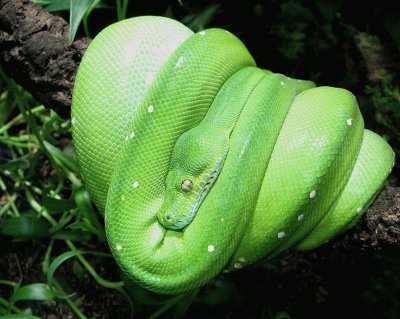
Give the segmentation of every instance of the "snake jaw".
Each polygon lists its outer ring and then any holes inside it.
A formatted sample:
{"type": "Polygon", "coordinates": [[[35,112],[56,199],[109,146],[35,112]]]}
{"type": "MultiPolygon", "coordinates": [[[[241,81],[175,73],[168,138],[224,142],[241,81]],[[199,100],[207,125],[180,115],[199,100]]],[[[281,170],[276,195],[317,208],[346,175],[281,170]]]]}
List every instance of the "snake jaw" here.
{"type": "Polygon", "coordinates": [[[167,189],[163,205],[162,206],[157,215],[159,221],[161,225],[168,229],[177,230],[183,229],[191,223],[207,195],[217,179],[223,165],[224,158],[218,157],[211,169],[207,169],[207,172],[204,172],[195,179],[190,179],[186,178],[182,184],[187,181],[191,181],[191,189],[186,189],[169,193],[167,189]],[[196,179],[201,181],[196,183],[196,179]]]}
{"type": "Polygon", "coordinates": [[[161,211],[161,212],[158,216],[159,221],[165,228],[170,229],[177,230],[183,228],[181,225],[182,221],[180,219],[179,220],[175,214],[169,214],[171,213],[166,214],[164,210],[164,212],[161,211]]]}

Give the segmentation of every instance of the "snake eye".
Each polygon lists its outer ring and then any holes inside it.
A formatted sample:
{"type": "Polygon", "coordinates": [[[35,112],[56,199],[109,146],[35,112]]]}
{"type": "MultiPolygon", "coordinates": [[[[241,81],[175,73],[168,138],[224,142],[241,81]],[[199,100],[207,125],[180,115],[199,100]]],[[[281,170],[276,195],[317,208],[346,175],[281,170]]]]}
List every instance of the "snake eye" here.
{"type": "Polygon", "coordinates": [[[187,179],[185,180],[181,183],[181,188],[184,192],[188,192],[192,190],[193,188],[193,182],[191,180],[187,179]]]}

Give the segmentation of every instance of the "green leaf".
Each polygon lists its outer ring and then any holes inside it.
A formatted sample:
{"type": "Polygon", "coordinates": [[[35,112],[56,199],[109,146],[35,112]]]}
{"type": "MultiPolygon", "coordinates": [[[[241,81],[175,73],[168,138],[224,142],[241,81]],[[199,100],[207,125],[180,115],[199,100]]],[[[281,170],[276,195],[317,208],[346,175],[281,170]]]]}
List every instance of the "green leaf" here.
{"type": "Polygon", "coordinates": [[[45,122],[41,133],[43,140],[46,140],[55,146],[58,142],[57,138],[53,137],[53,132],[56,133],[63,133],[61,132],[57,132],[60,127],[57,123],[59,119],[58,116],[53,116],[45,122]]]}
{"type": "Polygon", "coordinates": [[[60,213],[63,212],[73,209],[77,207],[75,201],[72,199],[57,199],[53,197],[47,196],[49,195],[44,195],[43,198],[43,206],[49,210],[49,211],[54,212],[60,213]]]}
{"type": "Polygon", "coordinates": [[[33,0],[31,1],[41,6],[45,6],[49,5],[52,1],[53,0],[33,0]]]}
{"type": "Polygon", "coordinates": [[[35,284],[31,284],[18,288],[11,297],[10,299],[10,303],[13,304],[18,301],[27,300],[53,300],[55,296],[51,289],[50,289],[49,285],[42,283],[33,283],[35,284]]]}
{"type": "Polygon", "coordinates": [[[105,7],[105,5],[101,3],[101,0],[94,0],[94,1],[90,7],[87,10],[83,18],[82,22],[85,34],[85,36],[91,38],[90,32],[89,29],[89,24],[88,20],[91,13],[94,8],[98,8],[105,7]]]}
{"type": "Polygon", "coordinates": [[[97,217],[96,213],[93,208],[88,192],[82,187],[74,191],[74,198],[79,210],[86,220],[88,220],[90,224],[97,230],[96,234],[98,235],[100,241],[104,241],[105,237],[104,228],[97,217]]]}
{"type": "MultiPolygon", "coordinates": [[[[99,237],[103,238],[105,235],[104,231],[100,231],[87,222],[76,222],[71,224],[67,227],[70,229],[73,229],[82,230],[82,231],[91,233],[99,237]]],[[[104,240],[99,240],[102,241],[104,240]]]]}
{"type": "Polygon", "coordinates": [[[291,317],[287,312],[283,311],[276,313],[274,317],[274,319],[291,319],[291,317]]]}
{"type": "Polygon", "coordinates": [[[15,105],[12,96],[8,91],[5,91],[0,94],[0,127],[3,125],[10,115],[15,105]]]}
{"type": "Polygon", "coordinates": [[[42,169],[43,162],[41,158],[41,153],[39,152],[35,152],[34,154],[30,154],[29,157],[29,168],[27,171],[25,176],[26,180],[30,180],[35,176],[37,175],[38,171],[41,171],[42,169]]]}
{"type": "Polygon", "coordinates": [[[59,231],[60,231],[66,227],[69,224],[73,217],[73,214],[68,214],[63,216],[65,216],[65,218],[62,218],[56,223],[49,228],[49,231],[50,235],[54,234],[59,231]]]}
{"type": "Polygon", "coordinates": [[[71,7],[70,13],[69,38],[69,42],[72,43],[74,39],[79,26],[82,19],[86,12],[90,7],[94,0],[70,0],[70,9],[71,7]]]}
{"type": "Polygon", "coordinates": [[[37,4],[43,6],[49,12],[60,11],[69,10],[70,8],[70,0],[32,0],[37,4]]]}
{"type": "Polygon", "coordinates": [[[69,259],[73,257],[75,257],[79,255],[89,254],[102,257],[110,257],[110,255],[105,253],[100,252],[88,251],[76,250],[74,251],[69,251],[62,254],[56,257],[51,263],[48,269],[47,276],[47,281],[50,287],[54,287],[53,282],[54,279],[54,275],[59,266],[69,259]]]}
{"type": "Polygon", "coordinates": [[[10,218],[5,220],[2,227],[1,232],[4,235],[19,237],[26,239],[45,237],[49,237],[49,229],[50,225],[43,219],[32,216],[21,215],[23,216],[10,218]]]}
{"type": "Polygon", "coordinates": [[[79,169],[78,165],[76,161],[72,156],[68,155],[61,150],[54,146],[50,143],[44,140],[44,144],[49,153],[50,153],[59,166],[65,169],[65,170],[73,172],[77,174],[79,173],[79,169]]]}
{"type": "Polygon", "coordinates": [[[46,10],[49,12],[62,11],[69,10],[70,8],[70,0],[52,0],[50,4],[46,6],[46,10]]]}
{"type": "Polygon", "coordinates": [[[73,263],[72,269],[75,276],[77,277],[80,282],[84,282],[85,276],[84,269],[79,262],[75,260],[73,263]]]}
{"type": "Polygon", "coordinates": [[[84,254],[89,252],[87,252],[78,250],[74,251],[69,251],[58,256],[52,261],[48,269],[47,276],[47,281],[49,285],[49,286],[53,288],[53,290],[55,289],[53,284],[54,276],[55,272],[60,265],[69,259],[78,255],[84,254]]]}
{"type": "Polygon", "coordinates": [[[0,318],[4,319],[43,319],[41,318],[33,315],[23,314],[8,314],[10,315],[5,315],[0,318]]]}
{"type": "Polygon", "coordinates": [[[10,171],[18,169],[23,169],[23,170],[30,167],[30,161],[29,163],[30,155],[27,154],[16,159],[8,161],[7,163],[1,164],[0,165],[0,170],[3,171],[8,170],[10,171]]]}
{"type": "Polygon", "coordinates": [[[86,242],[90,240],[92,235],[90,233],[78,230],[62,230],[64,231],[59,231],[53,234],[52,237],[54,239],[75,241],[86,242]]]}

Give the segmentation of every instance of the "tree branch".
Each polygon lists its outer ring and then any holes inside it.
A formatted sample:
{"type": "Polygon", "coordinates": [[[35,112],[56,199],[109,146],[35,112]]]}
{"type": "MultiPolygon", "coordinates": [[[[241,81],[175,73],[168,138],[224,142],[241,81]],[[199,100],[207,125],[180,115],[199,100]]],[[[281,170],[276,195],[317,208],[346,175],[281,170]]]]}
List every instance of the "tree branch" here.
{"type": "Polygon", "coordinates": [[[18,83],[32,94],[36,99],[47,107],[53,109],[61,116],[67,119],[70,115],[71,95],[75,75],[83,54],[89,43],[89,39],[84,38],[76,41],[70,46],[68,42],[68,23],[60,17],[51,14],[39,6],[27,0],[0,0],[0,62],[7,74],[14,78],[18,83]]]}
{"type": "MultiPolygon", "coordinates": [[[[72,44],[68,45],[68,25],[66,21],[49,13],[35,4],[27,0],[0,0],[0,62],[8,74],[27,90],[32,93],[35,98],[46,106],[53,109],[66,119],[70,114],[71,94],[76,71],[85,50],[91,40],[84,38],[76,41],[72,44]]],[[[386,187],[369,209],[363,221],[343,235],[327,244],[331,249],[343,251],[362,250],[371,250],[375,251],[387,248],[400,246],[400,188],[386,187]]]]}

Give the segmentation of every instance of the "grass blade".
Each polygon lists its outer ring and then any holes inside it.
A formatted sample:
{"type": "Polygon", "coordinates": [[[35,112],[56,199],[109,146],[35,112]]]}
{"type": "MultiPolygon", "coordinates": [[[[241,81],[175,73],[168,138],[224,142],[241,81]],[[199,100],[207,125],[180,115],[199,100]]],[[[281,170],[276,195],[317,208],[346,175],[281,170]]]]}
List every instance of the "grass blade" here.
{"type": "Polygon", "coordinates": [[[72,43],[74,39],[79,26],[82,19],[94,0],[70,0],[70,13],[69,38],[69,42],[72,43]]]}
{"type": "Polygon", "coordinates": [[[77,205],[80,212],[84,217],[90,224],[92,226],[97,230],[96,233],[98,236],[100,241],[105,241],[105,235],[104,228],[103,226],[97,217],[96,213],[93,208],[88,192],[82,187],[75,191],[74,196],[77,205]]]}
{"type": "Polygon", "coordinates": [[[1,232],[4,235],[6,235],[24,239],[28,239],[44,237],[49,237],[49,229],[50,225],[43,219],[32,216],[22,215],[24,216],[10,218],[5,220],[2,227],[1,232]]]}
{"type": "Polygon", "coordinates": [[[61,167],[66,170],[78,174],[79,172],[79,168],[77,163],[74,158],[68,155],[58,148],[54,146],[50,143],[46,141],[43,141],[44,144],[47,150],[55,161],[56,161],[58,166],[61,167]]]}
{"type": "Polygon", "coordinates": [[[10,299],[10,303],[13,304],[18,301],[27,300],[53,300],[55,296],[51,289],[50,289],[49,285],[42,283],[33,283],[35,284],[31,284],[18,288],[11,297],[10,299]]]}
{"type": "Polygon", "coordinates": [[[42,318],[33,315],[25,314],[8,314],[10,315],[5,315],[0,318],[4,319],[40,319],[42,318]]]}
{"type": "Polygon", "coordinates": [[[59,213],[71,210],[71,209],[76,208],[76,204],[74,200],[72,199],[59,199],[45,195],[43,197],[43,206],[51,212],[55,212],[59,213]]]}

